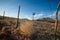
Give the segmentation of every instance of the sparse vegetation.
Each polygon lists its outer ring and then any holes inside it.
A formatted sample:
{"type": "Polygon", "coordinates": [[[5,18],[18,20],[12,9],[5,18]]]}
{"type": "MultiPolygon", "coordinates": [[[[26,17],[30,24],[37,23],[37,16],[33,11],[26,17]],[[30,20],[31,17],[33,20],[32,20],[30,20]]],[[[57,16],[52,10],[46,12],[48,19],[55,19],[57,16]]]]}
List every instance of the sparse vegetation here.
{"type": "MultiPolygon", "coordinates": [[[[47,23],[47,18],[46,19],[42,21],[41,19],[37,20],[34,20],[34,22],[31,20],[24,19],[20,19],[20,23],[18,24],[20,24],[18,28],[16,28],[16,19],[14,18],[9,18],[8,20],[7,16],[5,20],[2,20],[0,16],[0,39],[1,40],[54,40],[55,34],[54,36],[55,25],[54,27],[55,23],[55,22],[50,21],[52,22],[48,21],[47,23]]],[[[59,40],[60,40],[60,34],[60,30],[58,29],[59,31],[57,31],[56,39],[57,38],[59,40]]],[[[59,28],[60,27],[60,23],[58,23],[58,28],[59,28]]],[[[48,17],[48,20],[52,20],[53,19],[49,19],[48,17]]]]}

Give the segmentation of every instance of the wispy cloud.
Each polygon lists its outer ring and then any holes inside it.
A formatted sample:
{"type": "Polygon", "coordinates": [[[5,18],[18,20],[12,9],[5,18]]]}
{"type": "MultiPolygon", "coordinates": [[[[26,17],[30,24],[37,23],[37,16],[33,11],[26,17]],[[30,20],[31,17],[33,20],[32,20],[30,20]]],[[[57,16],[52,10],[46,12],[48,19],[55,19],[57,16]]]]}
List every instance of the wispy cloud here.
{"type": "Polygon", "coordinates": [[[39,14],[37,14],[33,17],[35,17],[35,19],[41,18],[46,14],[41,13],[39,14]]]}
{"type": "Polygon", "coordinates": [[[45,14],[37,14],[33,17],[41,17],[45,14]]]}
{"type": "Polygon", "coordinates": [[[20,16],[21,19],[27,19],[32,20],[32,16],[30,15],[31,16],[25,15],[24,16],[20,16]]]}
{"type": "Polygon", "coordinates": [[[47,17],[51,17],[49,18],[54,17],[55,17],[56,13],[57,12],[53,12],[53,13],[47,16],[47,17]]]}
{"type": "MultiPolygon", "coordinates": [[[[53,13],[47,16],[48,17],[55,18],[56,14],[55,10],[53,13]]],[[[58,13],[58,18],[60,14],[60,10],[58,13]]]]}
{"type": "MultiPolygon", "coordinates": [[[[55,10],[52,14],[48,14],[48,15],[44,13],[46,12],[41,12],[40,14],[36,14],[34,17],[36,18],[34,19],[43,18],[50,17],[51,18],[55,18],[56,14],[56,11],[55,10]]],[[[60,14],[60,10],[58,13],[58,18],[60,14]]]]}
{"type": "MultiPolygon", "coordinates": [[[[35,14],[34,19],[44,18],[48,17],[53,18],[55,18],[56,12],[55,10],[52,14],[48,13],[50,14],[45,14],[45,12],[41,12],[38,14],[39,13],[35,14]]],[[[33,19],[33,15],[27,15],[21,16],[20,14],[20,18],[24,18],[32,20],[33,19]]],[[[5,16],[9,16],[16,17],[14,16],[13,15],[9,13],[8,15],[7,11],[5,16]]],[[[58,13],[58,17],[60,17],[60,10],[58,13]]],[[[0,14],[1,15],[3,15],[1,11],[0,14]]]]}

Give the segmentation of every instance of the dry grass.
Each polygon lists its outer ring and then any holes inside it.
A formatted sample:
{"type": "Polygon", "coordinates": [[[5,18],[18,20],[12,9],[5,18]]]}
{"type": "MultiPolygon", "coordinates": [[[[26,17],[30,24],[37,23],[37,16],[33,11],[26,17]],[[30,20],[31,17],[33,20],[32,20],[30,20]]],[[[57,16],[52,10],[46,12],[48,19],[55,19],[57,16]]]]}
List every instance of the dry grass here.
{"type": "MultiPolygon", "coordinates": [[[[18,19],[14,18],[5,17],[4,21],[1,16],[0,18],[0,40],[5,40],[3,39],[10,40],[44,40],[44,39],[48,40],[48,37],[52,40],[51,37],[54,37],[50,35],[54,35],[55,25],[55,24],[54,20],[50,19],[51,18],[41,19],[43,20],[39,19],[34,21],[25,19],[20,19],[19,23],[20,21],[19,26],[20,27],[16,28],[16,24],[17,20],[18,19]]],[[[59,20],[58,27],[58,35],[60,32],[60,22],[59,20]]],[[[59,38],[59,37],[58,36],[58,38],[59,38]]]]}

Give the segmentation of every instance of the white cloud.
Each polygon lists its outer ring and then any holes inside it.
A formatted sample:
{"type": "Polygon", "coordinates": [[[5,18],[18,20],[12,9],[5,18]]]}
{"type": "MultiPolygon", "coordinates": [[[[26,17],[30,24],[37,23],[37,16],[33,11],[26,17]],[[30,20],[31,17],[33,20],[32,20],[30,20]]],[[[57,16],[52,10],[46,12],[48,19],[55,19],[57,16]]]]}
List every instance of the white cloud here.
{"type": "Polygon", "coordinates": [[[0,16],[3,16],[3,12],[1,10],[0,12],[0,16]]]}
{"type": "Polygon", "coordinates": [[[37,14],[33,17],[40,17],[44,15],[45,14],[37,14]]]}
{"type": "Polygon", "coordinates": [[[49,18],[54,17],[55,17],[56,13],[54,11],[53,13],[47,16],[47,17],[51,17],[49,18]]]}
{"type": "Polygon", "coordinates": [[[44,12],[40,12],[39,14],[35,14],[34,18],[35,16],[35,19],[42,18],[44,17],[42,16],[46,15],[42,13],[44,12]]]}
{"type": "MultiPolygon", "coordinates": [[[[35,17],[35,19],[42,18],[50,17],[51,18],[55,18],[56,14],[56,11],[55,10],[52,14],[48,14],[48,15],[44,13],[46,12],[41,12],[40,14],[36,14],[35,17]]],[[[60,10],[58,13],[58,17],[60,14],[60,10]]]]}
{"type": "MultiPolygon", "coordinates": [[[[47,16],[47,17],[51,17],[55,18],[56,14],[56,12],[51,13],[53,14],[47,16]]],[[[60,14],[60,10],[58,13],[58,17],[60,14]]]]}
{"type": "MultiPolygon", "coordinates": [[[[55,18],[56,12],[55,10],[52,14],[47,14],[44,12],[40,12],[39,14],[35,14],[34,19],[43,18],[49,17],[54,18],[55,18]]],[[[20,18],[24,18],[32,20],[33,19],[33,15],[23,15],[25,16],[20,16],[20,18]]],[[[9,16],[9,15],[13,17],[17,17],[15,16],[17,15],[14,16],[12,12],[11,14],[9,13],[8,15],[7,11],[5,16],[9,16]]],[[[3,15],[2,11],[1,13],[0,11],[0,15],[3,15]]],[[[58,14],[59,16],[60,14],[60,10],[58,14]]]]}
{"type": "MultiPolygon", "coordinates": [[[[34,19],[42,18],[44,15],[42,11],[40,14],[35,14],[34,19]]],[[[33,19],[33,15],[23,15],[25,16],[20,16],[20,18],[26,18],[32,20],[33,19]]]]}
{"type": "Polygon", "coordinates": [[[23,16],[20,16],[21,19],[27,19],[32,20],[32,17],[30,16],[25,16],[27,15],[23,16]]]}

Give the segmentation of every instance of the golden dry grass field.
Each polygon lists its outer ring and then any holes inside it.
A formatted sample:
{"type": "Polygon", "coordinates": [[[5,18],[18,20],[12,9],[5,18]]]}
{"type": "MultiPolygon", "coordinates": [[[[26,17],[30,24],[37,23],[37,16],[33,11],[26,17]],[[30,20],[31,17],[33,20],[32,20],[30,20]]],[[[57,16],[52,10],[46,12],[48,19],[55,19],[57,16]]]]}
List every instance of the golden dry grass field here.
{"type": "MultiPolygon", "coordinates": [[[[0,16],[0,40],[50,40],[48,39],[53,40],[54,40],[55,35],[54,37],[55,31],[55,20],[51,18],[45,18],[39,19],[32,21],[34,20],[23,19],[19,19],[19,25],[16,29],[17,22],[17,18],[5,17],[4,16],[4,20],[2,16],[0,16]],[[53,37],[53,38],[52,39],[52,37],[53,37]]],[[[60,39],[60,20],[58,20],[57,34],[56,36],[58,40],[60,39]]]]}

